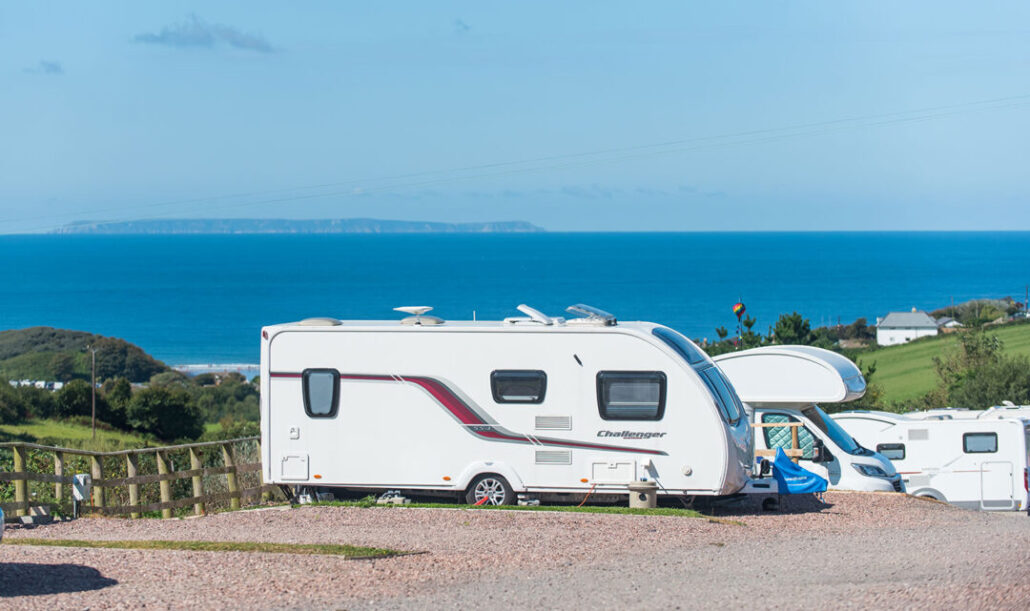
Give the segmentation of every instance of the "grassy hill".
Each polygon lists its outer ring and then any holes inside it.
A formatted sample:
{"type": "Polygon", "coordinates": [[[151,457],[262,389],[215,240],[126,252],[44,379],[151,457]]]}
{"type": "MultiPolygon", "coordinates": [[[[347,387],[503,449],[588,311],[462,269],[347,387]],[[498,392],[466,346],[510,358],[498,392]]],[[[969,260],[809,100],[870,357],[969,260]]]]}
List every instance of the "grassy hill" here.
{"type": "MultiPolygon", "coordinates": [[[[936,386],[937,380],[932,359],[941,356],[954,347],[957,341],[955,334],[949,334],[919,340],[908,344],[879,348],[859,354],[858,361],[863,367],[875,361],[877,369],[872,381],[882,387],[885,401],[889,403],[919,398],[936,386]]],[[[988,328],[988,333],[997,336],[1002,340],[1005,354],[1020,354],[1030,356],[1030,324],[1014,324],[988,328]]]]}
{"type": "Polygon", "coordinates": [[[90,372],[90,359],[86,351],[88,345],[96,348],[98,378],[125,377],[134,382],[145,382],[154,374],[167,371],[167,367],[147,354],[139,347],[120,339],[101,336],[85,332],[43,327],[33,327],[24,329],[0,331],[0,376],[8,379],[65,380],[73,378],[88,379],[90,372]]]}

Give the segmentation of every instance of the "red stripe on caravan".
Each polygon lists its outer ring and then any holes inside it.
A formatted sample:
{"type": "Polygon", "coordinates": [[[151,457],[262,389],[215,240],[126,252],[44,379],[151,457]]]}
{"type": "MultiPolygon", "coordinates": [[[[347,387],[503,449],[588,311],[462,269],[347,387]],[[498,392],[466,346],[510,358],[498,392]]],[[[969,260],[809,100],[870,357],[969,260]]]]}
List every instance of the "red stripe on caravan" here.
{"type": "Polygon", "coordinates": [[[417,377],[402,377],[403,381],[417,384],[428,392],[442,405],[450,411],[462,424],[471,425],[487,424],[477,414],[440,382],[431,378],[417,377]]]}

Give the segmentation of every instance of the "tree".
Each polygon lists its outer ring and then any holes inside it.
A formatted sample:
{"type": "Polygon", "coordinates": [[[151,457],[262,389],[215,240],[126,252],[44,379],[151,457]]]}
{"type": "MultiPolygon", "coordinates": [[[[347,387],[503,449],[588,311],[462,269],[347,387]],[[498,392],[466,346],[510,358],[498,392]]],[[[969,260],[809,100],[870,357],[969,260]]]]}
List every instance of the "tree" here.
{"type": "Polygon", "coordinates": [[[203,433],[203,425],[199,410],[186,391],[160,387],[152,387],[136,392],[129,404],[127,414],[129,423],[134,429],[152,434],[164,441],[183,439],[194,440],[203,433]]]}
{"type": "Polygon", "coordinates": [[[191,380],[183,373],[172,370],[156,374],[151,377],[149,381],[150,387],[186,389],[192,386],[191,380]]]}
{"type": "Polygon", "coordinates": [[[720,326],[715,329],[720,341],[725,339],[728,334],[728,330],[724,326],[720,326]]]}
{"type": "Polygon", "coordinates": [[[0,423],[13,423],[22,419],[27,411],[23,398],[16,388],[13,388],[5,379],[0,379],[0,423]]]}
{"type": "Polygon", "coordinates": [[[790,314],[783,314],[778,318],[773,331],[775,342],[779,344],[808,344],[811,340],[811,329],[809,321],[796,312],[790,314]]]}
{"type": "MultiPolygon", "coordinates": [[[[64,418],[75,416],[90,416],[92,412],[92,392],[89,382],[77,378],[65,384],[62,389],[55,393],[55,415],[64,418]]],[[[98,395],[98,407],[102,399],[98,395]]]]}

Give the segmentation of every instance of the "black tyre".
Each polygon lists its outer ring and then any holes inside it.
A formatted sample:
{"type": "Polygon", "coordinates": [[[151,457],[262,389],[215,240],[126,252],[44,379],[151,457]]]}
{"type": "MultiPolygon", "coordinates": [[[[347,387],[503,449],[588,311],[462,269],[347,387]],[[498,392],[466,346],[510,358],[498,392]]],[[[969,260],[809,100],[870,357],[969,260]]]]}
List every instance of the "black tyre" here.
{"type": "Polygon", "coordinates": [[[486,505],[513,505],[516,501],[516,496],[513,489],[505,478],[496,474],[481,474],[474,479],[467,490],[465,498],[467,503],[471,505],[481,504],[486,505]]]}

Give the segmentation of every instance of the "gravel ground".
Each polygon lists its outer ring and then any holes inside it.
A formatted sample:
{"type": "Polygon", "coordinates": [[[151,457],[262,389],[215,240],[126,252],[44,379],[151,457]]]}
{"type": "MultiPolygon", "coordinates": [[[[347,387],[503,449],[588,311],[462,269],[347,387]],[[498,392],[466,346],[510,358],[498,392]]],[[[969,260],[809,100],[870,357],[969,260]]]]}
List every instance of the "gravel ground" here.
{"type": "Polygon", "coordinates": [[[301,543],[348,543],[429,553],[374,561],[346,560],[340,557],[275,554],[49,548],[0,545],[0,608],[252,608],[467,607],[498,603],[563,608],[602,606],[703,608],[734,603],[760,607],[919,607],[1026,608],[1030,603],[1030,519],[1021,514],[985,514],[893,494],[827,493],[824,504],[809,498],[791,500],[779,513],[764,513],[753,508],[719,511],[720,522],[676,517],[467,510],[317,507],[236,512],[185,520],[86,519],[40,527],[8,529],[4,538],[217,540],[301,543]]]}

